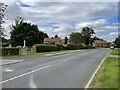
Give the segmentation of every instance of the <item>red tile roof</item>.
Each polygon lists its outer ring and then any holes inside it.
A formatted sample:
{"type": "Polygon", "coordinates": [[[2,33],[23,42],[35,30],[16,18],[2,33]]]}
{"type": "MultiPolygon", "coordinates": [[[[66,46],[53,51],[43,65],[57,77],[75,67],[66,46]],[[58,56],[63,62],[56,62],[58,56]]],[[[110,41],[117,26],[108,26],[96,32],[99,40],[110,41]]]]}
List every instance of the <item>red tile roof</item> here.
{"type": "Polygon", "coordinates": [[[95,40],[95,43],[107,43],[107,41],[103,40],[95,40]]]}
{"type": "Polygon", "coordinates": [[[61,39],[59,38],[44,38],[44,42],[61,42],[61,39]]]}

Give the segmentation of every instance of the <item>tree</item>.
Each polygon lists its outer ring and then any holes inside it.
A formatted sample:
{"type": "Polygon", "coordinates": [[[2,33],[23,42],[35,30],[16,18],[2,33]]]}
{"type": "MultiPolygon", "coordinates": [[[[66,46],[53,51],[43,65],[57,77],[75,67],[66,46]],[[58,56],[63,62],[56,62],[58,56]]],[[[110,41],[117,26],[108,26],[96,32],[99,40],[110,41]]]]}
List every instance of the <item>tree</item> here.
{"type": "Polygon", "coordinates": [[[74,44],[82,44],[83,42],[83,38],[81,34],[81,33],[76,32],[71,34],[70,35],[70,42],[74,44]]]}
{"type": "Polygon", "coordinates": [[[103,39],[99,39],[101,38],[95,36],[93,39],[96,40],[101,40],[103,39]]]}
{"type": "Polygon", "coordinates": [[[38,34],[40,39],[39,40],[40,43],[43,43],[44,38],[48,38],[50,36],[46,35],[48,34],[41,31],[40,30],[38,34]]]}
{"type": "Polygon", "coordinates": [[[84,38],[84,42],[86,46],[87,45],[91,44],[91,46],[93,41],[91,37],[94,33],[95,35],[95,33],[93,29],[88,27],[84,27],[84,29],[83,27],[81,33],[84,38]]]}
{"type": "Polygon", "coordinates": [[[65,44],[69,43],[68,42],[68,38],[66,36],[65,38],[65,44]]]}
{"type": "Polygon", "coordinates": [[[55,35],[55,38],[58,38],[58,35],[55,35]]]}
{"type": "Polygon", "coordinates": [[[117,48],[120,48],[120,36],[119,36],[115,39],[114,43],[115,42],[117,48]]]}
{"type": "Polygon", "coordinates": [[[13,25],[12,23],[11,27],[11,31],[12,29],[11,34],[11,42],[12,46],[16,46],[20,45],[23,46],[23,41],[26,40],[26,46],[32,46],[34,44],[43,43],[43,39],[46,37],[47,37],[49,36],[45,33],[41,31],[40,32],[37,26],[38,25],[36,25],[29,23],[23,21],[25,20],[21,17],[17,17],[15,20],[15,24],[13,25]]]}
{"type": "Polygon", "coordinates": [[[8,43],[8,40],[3,37],[2,38],[2,43],[8,43]]]}
{"type": "Polygon", "coordinates": [[[5,22],[4,17],[6,12],[5,12],[8,5],[4,5],[6,4],[0,2],[0,37],[1,37],[5,36],[4,31],[5,31],[3,27],[3,23],[5,22]]]}

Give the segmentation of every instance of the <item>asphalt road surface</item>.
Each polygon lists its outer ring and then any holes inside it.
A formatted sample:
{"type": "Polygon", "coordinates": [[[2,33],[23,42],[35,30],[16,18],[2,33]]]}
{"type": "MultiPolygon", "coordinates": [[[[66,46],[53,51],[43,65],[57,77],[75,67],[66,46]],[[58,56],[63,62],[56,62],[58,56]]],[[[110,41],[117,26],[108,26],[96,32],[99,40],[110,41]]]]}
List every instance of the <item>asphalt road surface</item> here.
{"type": "Polygon", "coordinates": [[[20,57],[16,59],[28,60],[29,61],[14,64],[3,66],[2,73],[2,80],[0,83],[1,84],[3,88],[85,88],[85,87],[98,66],[106,55],[109,50],[110,49],[97,49],[93,50],[88,50],[77,52],[60,55],[52,56],[30,56],[20,57]]]}

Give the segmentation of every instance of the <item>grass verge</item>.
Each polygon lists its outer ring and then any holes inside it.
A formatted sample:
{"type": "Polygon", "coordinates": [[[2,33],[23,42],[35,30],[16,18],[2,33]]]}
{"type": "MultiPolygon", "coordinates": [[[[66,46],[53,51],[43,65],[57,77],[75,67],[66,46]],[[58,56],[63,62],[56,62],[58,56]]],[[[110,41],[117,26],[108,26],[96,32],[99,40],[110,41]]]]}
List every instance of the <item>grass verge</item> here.
{"type": "Polygon", "coordinates": [[[116,49],[112,50],[110,54],[113,55],[120,55],[120,49],[116,49]]]}
{"type": "MultiPolygon", "coordinates": [[[[120,75],[119,77],[118,72],[119,74],[118,70],[119,72],[118,68],[119,70],[120,66],[118,62],[118,58],[114,57],[110,57],[106,58],[106,59],[101,66],[101,67],[98,71],[96,75],[94,77],[90,85],[89,84],[89,88],[118,88],[119,84],[120,75]]],[[[116,50],[114,50],[110,53],[114,53],[112,52],[116,53],[116,50]]]]}
{"type": "Polygon", "coordinates": [[[47,52],[35,53],[34,53],[30,51],[27,53],[23,53],[19,55],[11,56],[2,56],[2,58],[14,58],[20,56],[40,56],[50,54],[65,53],[74,52],[81,51],[79,50],[63,50],[61,51],[57,51],[47,52]]]}

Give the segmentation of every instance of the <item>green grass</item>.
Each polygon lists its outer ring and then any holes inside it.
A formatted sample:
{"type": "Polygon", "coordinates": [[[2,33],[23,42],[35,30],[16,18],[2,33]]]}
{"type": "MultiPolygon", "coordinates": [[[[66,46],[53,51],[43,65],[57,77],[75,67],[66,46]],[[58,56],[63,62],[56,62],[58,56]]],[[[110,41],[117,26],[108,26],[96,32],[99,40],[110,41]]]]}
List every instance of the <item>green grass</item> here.
{"type": "Polygon", "coordinates": [[[101,68],[100,68],[95,76],[92,81],[89,87],[92,88],[118,88],[119,84],[118,85],[118,80],[120,77],[118,79],[118,66],[120,67],[120,65],[118,65],[118,60],[118,58],[110,57],[108,57],[101,66],[101,68]]]}
{"type": "Polygon", "coordinates": [[[120,49],[116,49],[112,50],[110,54],[113,55],[120,55],[120,49]]]}
{"type": "Polygon", "coordinates": [[[2,58],[14,58],[20,56],[40,56],[50,54],[63,53],[76,52],[81,50],[61,50],[63,51],[58,51],[46,52],[36,53],[32,53],[34,52],[30,51],[27,53],[23,53],[19,55],[11,56],[2,56],[2,58]]]}

